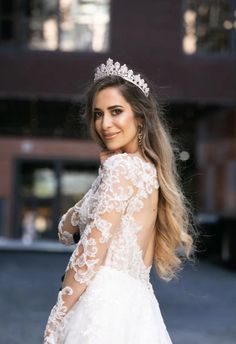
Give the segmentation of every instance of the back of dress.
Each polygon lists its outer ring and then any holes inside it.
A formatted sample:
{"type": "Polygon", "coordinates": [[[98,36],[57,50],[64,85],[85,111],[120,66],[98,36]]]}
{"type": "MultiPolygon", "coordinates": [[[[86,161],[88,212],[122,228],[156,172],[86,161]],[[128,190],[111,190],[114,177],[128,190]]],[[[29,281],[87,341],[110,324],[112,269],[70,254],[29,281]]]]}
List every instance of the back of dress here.
{"type": "Polygon", "coordinates": [[[149,275],[152,264],[154,251],[155,229],[155,225],[157,213],[158,191],[157,173],[155,166],[148,162],[146,162],[137,156],[124,153],[109,158],[106,164],[105,168],[111,168],[118,177],[116,183],[124,184],[123,178],[127,179],[129,186],[132,191],[125,210],[121,218],[120,226],[116,231],[110,244],[104,264],[113,268],[127,272],[134,277],[139,279],[144,282],[149,282],[149,275]],[[124,170],[124,174],[120,175],[120,170],[124,170]]]}
{"type": "Polygon", "coordinates": [[[98,235],[102,237],[94,243],[94,249],[103,250],[102,246],[98,247],[102,241],[108,242],[106,255],[103,256],[103,261],[100,265],[104,265],[127,272],[134,277],[139,279],[145,282],[149,282],[149,275],[152,264],[155,232],[155,224],[157,213],[158,189],[157,172],[155,166],[132,154],[124,153],[114,155],[110,157],[104,162],[103,167],[99,169],[99,175],[86,195],[77,208],[77,212],[72,220],[73,223],[79,225],[81,237],[90,224],[96,222],[96,226],[99,230],[98,235]]]}
{"type": "MultiPolygon", "coordinates": [[[[96,344],[141,344],[145,343],[156,344],[171,344],[171,340],[166,329],[160,310],[158,302],[155,297],[149,278],[153,257],[158,196],[158,189],[157,172],[155,166],[135,155],[126,153],[112,155],[108,158],[99,169],[99,174],[86,195],[73,208],[71,219],[72,225],[79,228],[81,237],[70,259],[62,289],[59,293],[57,303],[53,308],[49,317],[45,333],[44,344],[83,344],[87,343],[96,344]]],[[[64,227],[65,214],[59,225],[59,239],[67,244],[73,243],[71,234],[64,227]]]]}

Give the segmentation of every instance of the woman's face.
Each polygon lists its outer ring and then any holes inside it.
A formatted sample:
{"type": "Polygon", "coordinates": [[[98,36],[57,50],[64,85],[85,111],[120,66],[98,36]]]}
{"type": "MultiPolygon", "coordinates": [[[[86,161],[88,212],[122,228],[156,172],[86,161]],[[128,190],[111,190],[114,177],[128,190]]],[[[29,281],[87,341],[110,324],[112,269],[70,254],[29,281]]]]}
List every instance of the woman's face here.
{"type": "Polygon", "coordinates": [[[138,124],[131,107],[117,87],[109,87],[98,92],[94,100],[94,105],[93,112],[94,110],[95,129],[98,134],[106,146],[108,150],[114,151],[117,150],[122,150],[122,152],[133,153],[138,150],[138,124]]]}

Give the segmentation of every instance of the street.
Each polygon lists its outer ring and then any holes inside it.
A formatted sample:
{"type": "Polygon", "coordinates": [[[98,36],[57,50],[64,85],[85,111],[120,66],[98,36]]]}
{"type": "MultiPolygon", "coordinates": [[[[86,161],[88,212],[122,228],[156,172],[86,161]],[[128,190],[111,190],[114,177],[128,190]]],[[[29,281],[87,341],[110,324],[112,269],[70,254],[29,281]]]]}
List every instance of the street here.
{"type": "MultiPolygon", "coordinates": [[[[151,278],[160,306],[165,323],[174,344],[236,344],[236,271],[229,270],[213,261],[200,259],[194,266],[186,264],[180,273],[178,279],[167,283],[159,279],[152,268],[151,278]]],[[[58,290],[60,286],[60,280],[69,259],[69,253],[27,252],[16,252],[0,251],[0,264],[1,268],[0,281],[0,307],[1,311],[0,332],[0,344],[42,344],[42,334],[51,308],[55,303],[58,290]]]]}

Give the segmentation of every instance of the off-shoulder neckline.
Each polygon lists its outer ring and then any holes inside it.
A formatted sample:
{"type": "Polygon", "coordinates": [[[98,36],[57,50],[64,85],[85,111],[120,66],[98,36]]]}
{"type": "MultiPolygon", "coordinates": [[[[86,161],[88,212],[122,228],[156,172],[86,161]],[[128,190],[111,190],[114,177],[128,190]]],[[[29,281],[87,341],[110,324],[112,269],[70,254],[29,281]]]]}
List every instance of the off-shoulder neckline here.
{"type": "Polygon", "coordinates": [[[142,158],[134,153],[130,153],[125,152],[121,153],[117,153],[109,157],[105,160],[105,162],[111,158],[117,156],[128,156],[132,158],[135,158],[142,162],[142,163],[150,166],[156,169],[155,165],[152,162],[143,160],[142,158]]]}

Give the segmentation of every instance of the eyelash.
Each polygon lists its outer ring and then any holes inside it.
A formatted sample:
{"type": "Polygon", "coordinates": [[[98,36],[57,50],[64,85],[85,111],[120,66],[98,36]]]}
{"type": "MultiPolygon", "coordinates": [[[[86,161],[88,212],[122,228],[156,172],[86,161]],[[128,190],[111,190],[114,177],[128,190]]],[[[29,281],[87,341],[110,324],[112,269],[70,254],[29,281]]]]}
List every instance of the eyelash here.
{"type": "MultiPolygon", "coordinates": [[[[116,116],[120,114],[121,112],[122,114],[122,109],[116,108],[118,109],[113,109],[111,113],[112,113],[112,115],[116,116]]],[[[94,113],[94,118],[96,119],[101,117],[102,113],[103,112],[97,112],[99,111],[95,112],[94,113]]]]}
{"type": "Polygon", "coordinates": [[[102,112],[94,112],[94,118],[96,119],[100,117],[101,113],[102,112]]]}
{"type": "Polygon", "coordinates": [[[115,115],[118,115],[123,111],[119,108],[112,110],[112,113],[115,112],[115,115]]]}

